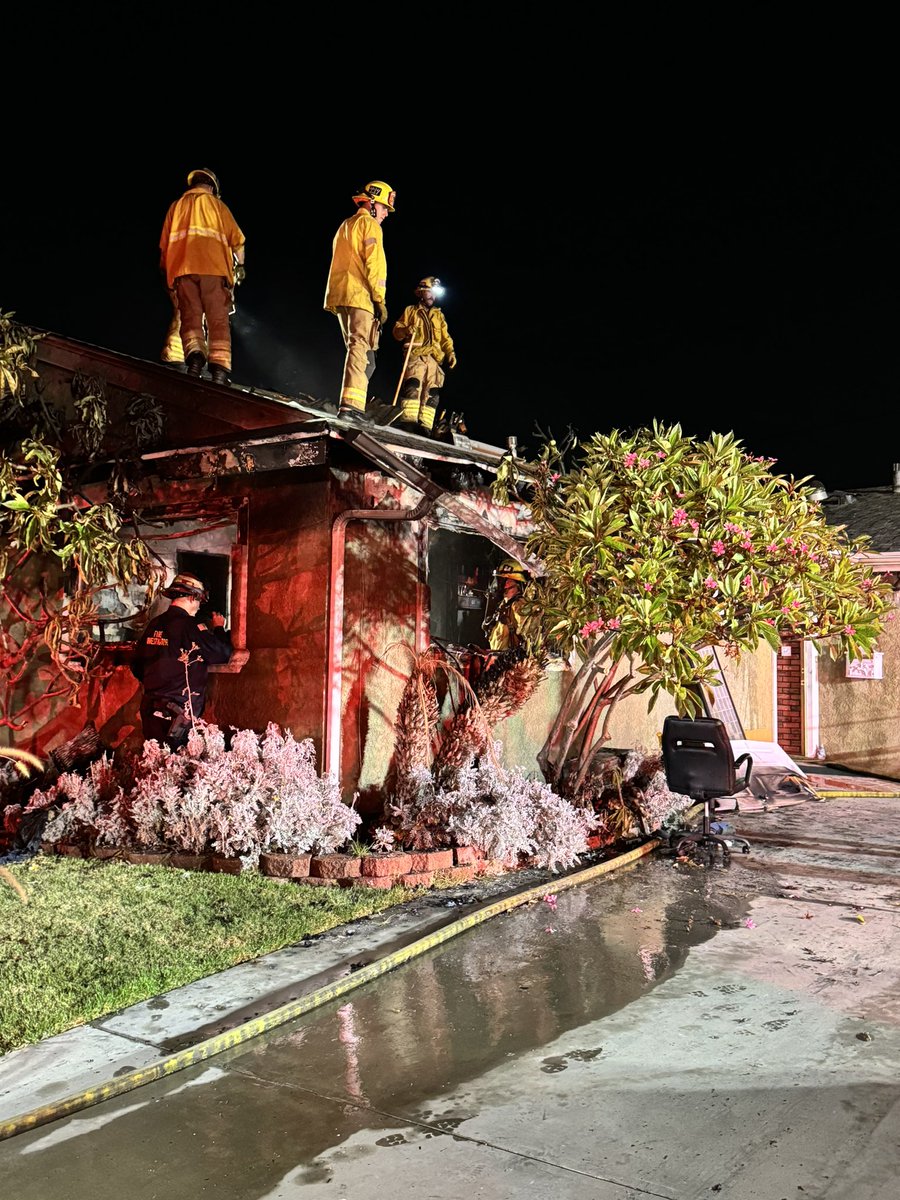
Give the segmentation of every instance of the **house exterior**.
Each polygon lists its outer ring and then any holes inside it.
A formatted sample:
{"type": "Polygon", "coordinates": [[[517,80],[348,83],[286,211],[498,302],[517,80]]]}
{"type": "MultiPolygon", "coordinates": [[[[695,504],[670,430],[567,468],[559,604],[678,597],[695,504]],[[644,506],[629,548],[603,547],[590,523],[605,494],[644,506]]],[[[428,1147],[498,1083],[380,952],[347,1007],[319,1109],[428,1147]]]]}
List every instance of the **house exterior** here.
{"type": "MultiPolygon", "coordinates": [[[[850,662],[843,657],[835,661],[817,651],[811,643],[786,642],[777,661],[777,701],[776,724],[779,744],[793,757],[813,757],[821,745],[827,758],[844,766],[890,778],[900,777],[900,620],[887,620],[872,661],[850,662]]],[[[892,482],[879,487],[828,493],[821,487],[821,507],[828,524],[844,527],[851,540],[866,536],[871,540],[862,558],[893,584],[896,613],[900,583],[900,464],[894,464],[892,482]]]]}
{"type": "MultiPolygon", "coordinates": [[[[46,398],[70,406],[75,376],[101,381],[111,413],[124,412],[135,396],[152,395],[166,414],[163,438],[142,460],[134,505],[144,515],[141,530],[169,575],[186,569],[208,582],[213,607],[225,612],[236,650],[230,664],[214,667],[205,718],[222,726],[263,730],[270,721],[315,744],[321,768],[338,776],[346,799],[359,795],[361,809],[380,803],[393,752],[395,715],[415,655],[436,641],[463,665],[488,649],[482,625],[486,587],[499,560],[523,556],[522,544],[532,528],[526,506],[495,504],[489,490],[505,450],[454,433],[445,443],[379,425],[352,426],[313,400],[193,379],[178,371],[49,333],[39,341],[37,368],[46,398]]],[[[900,774],[900,752],[888,729],[896,725],[896,690],[890,680],[852,679],[805,646],[786,646],[781,656],[765,647],[719,664],[727,696],[747,739],[778,742],[793,757],[809,756],[824,742],[829,756],[861,769],[900,774]]],[[[139,600],[111,589],[101,599],[102,619],[95,630],[101,667],[78,708],[43,706],[19,743],[41,755],[65,742],[91,721],[109,747],[139,743],[139,687],[127,668],[139,600]]],[[[572,664],[557,660],[527,704],[493,731],[508,763],[538,774],[537,759],[572,675],[572,664]]],[[[633,696],[618,705],[611,726],[612,747],[657,749],[664,719],[675,708],[664,698],[648,713],[645,697],[633,696]]],[[[878,569],[900,572],[900,545],[877,540],[878,569]]],[[[884,637],[884,662],[896,661],[893,626],[884,637]]],[[[883,517],[900,508],[900,496],[891,490],[883,517]]],[[[107,483],[101,471],[91,486],[101,498],[107,483]]],[[[710,693],[710,711],[718,715],[718,700],[710,693]]],[[[840,506],[824,504],[829,520],[840,506]]]]}
{"type": "MultiPolygon", "coordinates": [[[[37,367],[45,398],[70,409],[75,377],[100,382],[113,418],[140,395],[153,395],[166,414],[163,438],[142,460],[133,503],[142,515],[141,530],[167,574],[186,569],[202,577],[211,589],[211,606],[225,613],[236,650],[230,664],[212,667],[206,719],[222,726],[263,730],[270,721],[315,744],[322,769],[338,775],[346,798],[379,790],[393,750],[393,722],[414,654],[436,641],[461,653],[481,639],[484,591],[498,560],[523,553],[521,544],[530,529],[527,508],[493,504],[489,483],[504,451],[455,434],[448,443],[376,426],[357,427],[302,400],[196,380],[172,369],[50,334],[39,340],[37,367]]],[[[100,597],[101,619],[95,630],[101,667],[79,707],[42,705],[20,744],[42,755],[75,735],[91,720],[108,747],[139,743],[139,689],[127,666],[144,589],[127,598],[111,588],[100,597]]],[[[104,498],[107,481],[101,469],[88,487],[91,500],[104,498]]]]}

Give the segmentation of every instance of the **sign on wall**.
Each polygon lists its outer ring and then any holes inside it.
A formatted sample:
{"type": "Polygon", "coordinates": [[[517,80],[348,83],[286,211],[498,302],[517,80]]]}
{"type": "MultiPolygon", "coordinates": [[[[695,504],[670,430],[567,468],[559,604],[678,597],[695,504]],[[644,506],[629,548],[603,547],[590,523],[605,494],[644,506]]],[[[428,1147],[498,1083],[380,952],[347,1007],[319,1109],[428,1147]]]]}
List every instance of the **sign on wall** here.
{"type": "Polygon", "coordinates": [[[875,651],[870,659],[847,659],[845,674],[847,678],[856,679],[883,679],[883,653],[875,651]]]}

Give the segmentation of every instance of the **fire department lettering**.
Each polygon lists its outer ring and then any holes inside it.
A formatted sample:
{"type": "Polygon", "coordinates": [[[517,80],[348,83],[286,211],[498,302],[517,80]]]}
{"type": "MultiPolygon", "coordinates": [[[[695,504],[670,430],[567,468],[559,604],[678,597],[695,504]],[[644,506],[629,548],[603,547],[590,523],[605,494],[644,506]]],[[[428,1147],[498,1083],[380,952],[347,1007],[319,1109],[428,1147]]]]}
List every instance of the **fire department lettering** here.
{"type": "Polygon", "coordinates": [[[146,638],[146,645],[163,646],[169,646],[169,641],[160,631],[154,631],[146,638]]]}

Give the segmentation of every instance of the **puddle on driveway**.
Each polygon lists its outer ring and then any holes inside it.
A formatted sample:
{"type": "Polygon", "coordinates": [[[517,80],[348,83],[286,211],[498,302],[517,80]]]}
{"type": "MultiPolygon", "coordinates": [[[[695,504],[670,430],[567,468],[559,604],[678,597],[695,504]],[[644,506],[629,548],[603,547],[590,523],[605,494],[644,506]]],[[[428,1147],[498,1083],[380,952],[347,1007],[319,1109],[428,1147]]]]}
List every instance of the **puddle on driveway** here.
{"type": "Polygon", "coordinates": [[[603,1047],[579,1032],[655,989],[684,963],[691,948],[740,923],[756,885],[743,871],[677,868],[670,859],[653,859],[494,918],[309,1015],[194,1068],[16,1140],[19,1146],[0,1147],[0,1165],[11,1195],[23,1200],[38,1196],[31,1173],[19,1170],[27,1160],[43,1181],[41,1200],[61,1197],[158,1194],[135,1190],[135,1182],[178,1172],[178,1195],[191,1195],[188,1180],[217,1179],[217,1196],[268,1196],[289,1171],[296,1183],[325,1182],[320,1161],[330,1151],[353,1156],[422,1138],[454,1138],[454,1128],[477,1113],[440,1113],[441,1098],[504,1064],[524,1057],[534,1081],[567,1071],[575,1063],[592,1070],[602,1061],[603,1047]],[[559,1038],[572,1032],[571,1049],[559,1054],[559,1038]],[[240,1190],[252,1163],[252,1192],[240,1190]],[[95,1172],[102,1163],[103,1184],[98,1187],[95,1172]],[[10,1150],[29,1148],[20,1160],[10,1150]]]}

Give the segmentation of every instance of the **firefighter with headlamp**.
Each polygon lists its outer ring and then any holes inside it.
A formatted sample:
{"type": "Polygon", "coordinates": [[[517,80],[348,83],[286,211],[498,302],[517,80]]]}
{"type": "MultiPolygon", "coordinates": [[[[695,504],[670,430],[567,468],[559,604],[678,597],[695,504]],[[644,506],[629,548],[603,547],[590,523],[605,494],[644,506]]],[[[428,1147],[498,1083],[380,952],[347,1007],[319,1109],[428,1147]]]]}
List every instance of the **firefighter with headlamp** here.
{"type": "Polygon", "coordinates": [[[406,307],[393,327],[393,337],[403,344],[407,352],[398,395],[401,414],[394,424],[398,427],[430,435],[433,429],[445,376],[443,364],[452,370],[457,362],[454,345],[443,312],[436,302],[445,293],[440,281],[436,276],[428,276],[420,280],[415,290],[417,303],[406,307]]]}
{"type": "Polygon", "coordinates": [[[387,269],[381,226],[387,216],[395,211],[396,193],[385,182],[376,180],[369,183],[352,198],[356,208],[355,213],[343,221],[334,237],[323,309],[337,315],[345,348],[345,357],[338,415],[357,422],[364,416],[368,395],[368,386],[374,372],[381,331],[388,318],[385,302],[387,269]]]}

